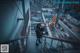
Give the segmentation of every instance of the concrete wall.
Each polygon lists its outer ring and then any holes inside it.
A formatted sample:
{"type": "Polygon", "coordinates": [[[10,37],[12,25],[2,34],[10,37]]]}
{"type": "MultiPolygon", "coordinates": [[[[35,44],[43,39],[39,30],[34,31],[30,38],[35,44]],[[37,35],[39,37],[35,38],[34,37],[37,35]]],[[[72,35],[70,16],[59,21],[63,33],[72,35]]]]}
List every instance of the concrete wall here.
{"type": "MultiPolygon", "coordinates": [[[[22,25],[17,22],[17,18],[23,18],[23,12],[22,12],[22,3],[20,1],[10,1],[10,0],[9,1],[8,0],[7,1],[5,0],[5,1],[0,1],[0,42],[6,41],[10,39],[13,37],[15,38],[15,36],[13,35],[15,30],[16,30],[16,28],[17,28],[18,24],[19,24],[20,27],[22,25]],[[16,6],[17,5],[17,6],[16,6]],[[18,8],[17,8],[18,7],[18,8]]],[[[26,7],[27,8],[26,11],[27,12],[28,7],[26,7]]],[[[18,28],[16,32],[18,31],[19,27],[18,28]]],[[[16,36],[18,36],[17,34],[16,36]]],[[[23,22],[23,21],[22,21],[23,22]]],[[[21,22],[20,22],[21,23],[21,22]]],[[[21,27],[22,28],[22,27],[21,27]]],[[[19,32],[18,33],[19,33],[19,32]]]]}

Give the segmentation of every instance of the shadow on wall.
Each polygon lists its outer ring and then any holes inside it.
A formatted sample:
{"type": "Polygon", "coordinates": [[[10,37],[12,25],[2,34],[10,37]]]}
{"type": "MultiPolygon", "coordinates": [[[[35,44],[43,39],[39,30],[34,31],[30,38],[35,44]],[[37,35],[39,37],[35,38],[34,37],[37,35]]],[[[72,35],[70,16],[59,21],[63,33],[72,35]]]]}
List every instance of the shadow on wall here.
{"type": "MultiPolygon", "coordinates": [[[[10,39],[8,38],[10,37],[12,32],[17,25],[17,17],[16,13],[19,14],[21,12],[17,12],[18,10],[16,7],[16,3],[15,5],[16,1],[9,1],[11,0],[7,1],[6,0],[4,1],[0,1],[0,42],[2,42],[10,39]]],[[[21,16],[22,15],[18,16],[21,17],[21,16]]]]}
{"type": "MultiPolygon", "coordinates": [[[[22,3],[19,1],[14,0],[14,1],[11,0],[7,1],[9,0],[5,1],[7,0],[3,0],[1,1],[0,2],[0,42],[4,42],[7,41],[12,37],[14,37],[12,35],[18,24],[17,22],[17,18],[23,18],[23,12],[22,7],[22,3]],[[19,9],[17,7],[18,5],[19,9]],[[21,12],[18,11],[22,10],[21,11],[21,12]],[[21,14],[22,11],[22,16],[21,14]],[[16,5],[17,5],[17,6],[16,7],[16,5]]],[[[28,11],[27,13],[28,7],[29,9],[29,4],[28,0],[26,1],[25,2],[25,6],[26,4],[25,9],[26,13],[27,11],[26,15],[25,16],[26,18],[25,22],[26,20],[25,24],[26,22],[26,26],[27,24],[28,19],[27,18],[30,16],[27,16],[28,11]]],[[[17,36],[18,38],[18,35],[17,36]]]]}

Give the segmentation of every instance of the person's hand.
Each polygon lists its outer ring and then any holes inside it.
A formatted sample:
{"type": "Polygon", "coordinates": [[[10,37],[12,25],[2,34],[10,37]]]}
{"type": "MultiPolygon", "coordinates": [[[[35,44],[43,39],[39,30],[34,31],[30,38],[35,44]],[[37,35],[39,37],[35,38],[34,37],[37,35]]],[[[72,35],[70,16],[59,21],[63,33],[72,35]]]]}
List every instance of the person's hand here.
{"type": "Polygon", "coordinates": [[[45,34],[45,32],[42,33],[45,34]]]}

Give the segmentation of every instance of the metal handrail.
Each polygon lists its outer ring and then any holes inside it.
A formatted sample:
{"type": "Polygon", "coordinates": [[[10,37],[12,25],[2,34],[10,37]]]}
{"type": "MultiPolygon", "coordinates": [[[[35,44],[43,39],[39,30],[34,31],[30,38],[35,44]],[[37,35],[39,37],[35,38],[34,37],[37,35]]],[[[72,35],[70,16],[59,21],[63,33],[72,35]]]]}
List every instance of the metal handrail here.
{"type": "Polygon", "coordinates": [[[0,42],[0,44],[7,44],[12,43],[16,41],[21,40],[27,38],[27,35],[26,37],[16,38],[16,39],[3,42],[0,42]]]}
{"type": "Polygon", "coordinates": [[[69,40],[60,38],[55,37],[43,36],[43,37],[51,39],[60,41],[69,43],[74,44],[80,44],[80,42],[78,41],[69,40]]]}
{"type": "MultiPolygon", "coordinates": [[[[80,44],[80,42],[71,40],[64,39],[55,37],[44,36],[42,37],[47,38],[60,41],[69,43],[74,44],[80,44]]],[[[0,44],[7,44],[12,43],[19,40],[27,38],[28,36],[24,37],[23,37],[12,40],[8,41],[2,42],[0,44]]]]}
{"type": "Polygon", "coordinates": [[[64,28],[68,29],[68,31],[69,31],[73,34],[76,39],[80,40],[78,36],[76,36],[76,34],[70,29],[68,28],[70,27],[68,27],[60,20],[59,19],[59,24],[63,26],[61,27],[66,27],[64,28]]]}

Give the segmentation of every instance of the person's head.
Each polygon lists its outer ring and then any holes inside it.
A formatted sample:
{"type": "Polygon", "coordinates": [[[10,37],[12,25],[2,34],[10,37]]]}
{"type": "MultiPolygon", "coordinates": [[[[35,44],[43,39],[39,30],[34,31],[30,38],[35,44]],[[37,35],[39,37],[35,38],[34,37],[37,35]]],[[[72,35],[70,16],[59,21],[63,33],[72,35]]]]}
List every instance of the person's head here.
{"type": "Polygon", "coordinates": [[[43,23],[40,24],[42,25],[40,26],[45,27],[45,24],[43,23]]]}

